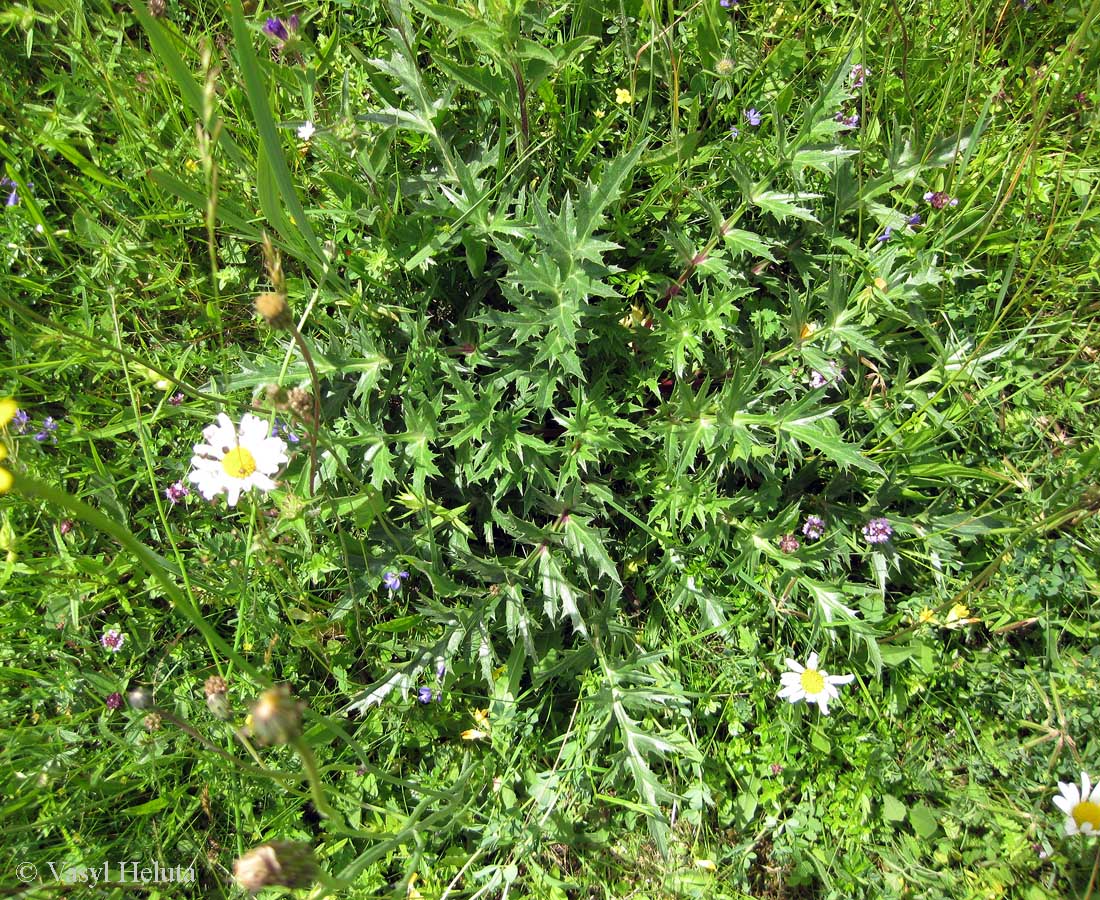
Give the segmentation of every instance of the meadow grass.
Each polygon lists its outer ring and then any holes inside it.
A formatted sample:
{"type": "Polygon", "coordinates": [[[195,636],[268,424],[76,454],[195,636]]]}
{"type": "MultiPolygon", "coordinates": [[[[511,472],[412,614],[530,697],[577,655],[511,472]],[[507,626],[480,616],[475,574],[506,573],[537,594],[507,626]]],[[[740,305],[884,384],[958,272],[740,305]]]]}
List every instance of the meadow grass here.
{"type": "Polygon", "coordinates": [[[250,888],[320,897],[1058,898],[1095,896],[1100,848],[1079,826],[1100,823],[1100,807],[1058,785],[1097,776],[1100,459],[1096,107],[1098,3],[703,3],[331,2],[296,7],[154,1],[147,6],[34,1],[0,10],[2,216],[0,438],[0,704],[4,879],[13,896],[230,897],[250,888]],[[156,863],[195,878],[139,873],[156,863]]]}

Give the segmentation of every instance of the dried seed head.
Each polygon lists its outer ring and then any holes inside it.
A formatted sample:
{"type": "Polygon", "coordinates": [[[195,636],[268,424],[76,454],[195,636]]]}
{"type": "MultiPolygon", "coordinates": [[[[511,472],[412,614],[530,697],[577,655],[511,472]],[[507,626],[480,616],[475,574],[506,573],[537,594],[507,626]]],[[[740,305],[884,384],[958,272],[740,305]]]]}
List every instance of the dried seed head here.
{"type": "Polygon", "coordinates": [[[304,422],[312,424],[314,420],[314,398],[311,392],[304,388],[296,388],[289,391],[287,395],[287,404],[292,413],[304,422]]]}
{"type": "Polygon", "coordinates": [[[143,721],[145,729],[151,732],[160,730],[162,723],[162,718],[160,714],[154,712],[145,716],[143,721]]]}
{"type": "Polygon", "coordinates": [[[215,675],[210,677],[205,681],[204,688],[204,692],[208,699],[211,695],[220,694],[225,694],[228,690],[228,683],[222,676],[215,675]]]}
{"type": "Polygon", "coordinates": [[[260,745],[267,746],[286,744],[300,736],[302,732],[302,714],[305,704],[293,699],[288,685],[281,686],[263,692],[252,707],[248,722],[251,733],[260,745]]]}
{"type": "Polygon", "coordinates": [[[268,404],[278,411],[284,411],[289,408],[288,393],[285,389],[276,384],[268,384],[265,388],[265,394],[268,404]]]}
{"type": "Polygon", "coordinates": [[[214,693],[206,695],[206,704],[212,715],[221,720],[226,721],[230,720],[233,716],[233,709],[232,704],[226,693],[214,693]]]}
{"type": "Polygon", "coordinates": [[[284,293],[265,293],[258,295],[254,302],[256,310],[265,320],[270,327],[279,330],[285,330],[293,327],[293,321],[284,293]]]}
{"type": "Polygon", "coordinates": [[[155,18],[163,17],[166,11],[166,0],[148,0],[148,10],[150,15],[155,18]]]}
{"type": "Polygon", "coordinates": [[[271,283],[277,293],[283,293],[285,289],[285,277],[281,265],[281,258],[279,253],[274,247],[269,236],[265,232],[263,236],[262,248],[266,270],[271,283]]]}
{"type": "Polygon", "coordinates": [[[255,893],[266,887],[278,886],[301,889],[310,887],[317,878],[318,866],[309,844],[287,841],[272,841],[253,849],[234,862],[234,877],[240,886],[251,893],[255,893]]]}

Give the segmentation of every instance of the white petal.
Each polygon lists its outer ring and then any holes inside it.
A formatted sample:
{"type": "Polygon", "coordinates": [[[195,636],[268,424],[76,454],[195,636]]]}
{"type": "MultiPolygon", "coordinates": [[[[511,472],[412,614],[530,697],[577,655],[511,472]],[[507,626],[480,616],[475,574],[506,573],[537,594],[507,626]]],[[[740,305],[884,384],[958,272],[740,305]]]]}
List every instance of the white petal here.
{"type": "Polygon", "coordinates": [[[241,487],[240,480],[236,479],[230,479],[225,488],[228,506],[235,507],[239,499],[241,492],[241,487]]]}
{"type": "Polygon", "coordinates": [[[1070,799],[1060,795],[1052,797],[1053,804],[1062,812],[1069,817],[1072,813],[1072,810],[1075,804],[1070,799]]]}
{"type": "Polygon", "coordinates": [[[1091,784],[1090,779],[1087,773],[1082,772],[1081,778],[1082,788],[1080,796],[1083,799],[1088,797],[1091,791],[1091,784]]]}
{"type": "Polygon", "coordinates": [[[1071,806],[1074,806],[1082,800],[1077,785],[1072,783],[1058,783],[1064,797],[1070,802],[1071,806]]]}
{"type": "Polygon", "coordinates": [[[249,477],[246,489],[258,488],[260,490],[266,492],[275,489],[276,483],[266,475],[257,471],[249,477]]]}
{"type": "Polygon", "coordinates": [[[816,670],[818,666],[818,654],[815,652],[810,654],[810,656],[807,662],[807,668],[816,670]]]}
{"type": "Polygon", "coordinates": [[[250,449],[256,464],[256,470],[264,474],[274,474],[280,466],[288,461],[284,448],[280,446],[272,448],[267,441],[250,449]]]}
{"type": "Polygon", "coordinates": [[[241,444],[249,447],[262,443],[269,435],[270,430],[267,421],[247,412],[241,419],[239,432],[241,444]]]}
{"type": "Polygon", "coordinates": [[[781,673],[781,683],[787,685],[797,685],[801,683],[801,674],[794,672],[781,673]]]}
{"type": "Polygon", "coordinates": [[[1065,833],[1068,835],[1075,835],[1079,833],[1076,823],[1072,816],[1068,816],[1065,826],[1065,833]]]}
{"type": "Polygon", "coordinates": [[[215,447],[232,446],[236,444],[236,432],[232,422],[225,413],[219,413],[216,423],[206,427],[203,431],[203,436],[207,443],[215,447]]]}
{"type": "Polygon", "coordinates": [[[788,657],[785,661],[788,668],[795,673],[800,673],[804,671],[804,667],[797,661],[788,657]]]}
{"type": "Polygon", "coordinates": [[[1096,803],[1100,803],[1100,782],[1098,782],[1093,788],[1087,799],[1091,802],[1096,803]]]}
{"type": "Polygon", "coordinates": [[[806,698],[806,694],[799,687],[793,686],[789,686],[782,689],[778,694],[779,698],[783,699],[787,699],[792,703],[796,703],[806,698]]]}
{"type": "Polygon", "coordinates": [[[822,715],[828,715],[828,698],[823,696],[819,695],[818,704],[822,715]]]}
{"type": "Polygon", "coordinates": [[[845,675],[835,675],[827,676],[826,679],[827,683],[831,685],[844,685],[853,681],[855,677],[854,674],[849,674],[845,675]]]}

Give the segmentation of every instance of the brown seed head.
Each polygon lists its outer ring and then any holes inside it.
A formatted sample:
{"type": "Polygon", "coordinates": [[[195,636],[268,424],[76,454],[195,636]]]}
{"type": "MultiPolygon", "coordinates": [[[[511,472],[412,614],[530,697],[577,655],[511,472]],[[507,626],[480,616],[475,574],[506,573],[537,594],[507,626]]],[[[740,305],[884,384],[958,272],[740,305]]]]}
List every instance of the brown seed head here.
{"type": "Polygon", "coordinates": [[[304,422],[312,424],[314,420],[314,398],[311,392],[304,388],[294,388],[287,393],[287,404],[291,412],[304,422]]]}
{"type": "Polygon", "coordinates": [[[210,677],[205,681],[204,688],[204,692],[207,697],[216,694],[225,694],[228,690],[228,683],[223,677],[216,675],[210,677]]]}
{"type": "Polygon", "coordinates": [[[285,295],[281,293],[265,293],[258,295],[254,302],[256,310],[265,320],[270,327],[280,330],[285,330],[293,327],[293,321],[285,295]]]}
{"type": "Polygon", "coordinates": [[[234,862],[234,876],[240,886],[253,894],[268,886],[280,886],[298,889],[310,887],[316,879],[318,872],[318,865],[309,844],[287,841],[272,841],[253,849],[234,862]]]}

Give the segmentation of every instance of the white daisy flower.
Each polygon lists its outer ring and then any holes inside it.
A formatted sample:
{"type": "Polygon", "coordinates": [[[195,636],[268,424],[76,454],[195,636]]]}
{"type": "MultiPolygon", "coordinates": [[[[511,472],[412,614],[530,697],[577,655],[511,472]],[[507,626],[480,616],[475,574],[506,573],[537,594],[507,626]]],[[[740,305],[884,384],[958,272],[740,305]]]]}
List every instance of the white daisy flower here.
{"type": "Polygon", "coordinates": [[[1059,782],[1060,795],[1053,797],[1053,803],[1067,816],[1065,830],[1067,835],[1100,835],[1100,782],[1093,788],[1087,773],[1082,773],[1080,791],[1076,784],[1059,782]]]}
{"type": "Polygon", "coordinates": [[[316,128],[312,122],[307,120],[306,122],[297,129],[297,135],[300,140],[308,141],[313,137],[316,132],[316,128]]]}
{"type": "Polygon", "coordinates": [[[808,703],[817,703],[823,715],[828,715],[828,702],[839,697],[837,686],[849,683],[854,680],[855,675],[830,675],[823,670],[818,669],[818,653],[811,653],[805,667],[795,660],[788,658],[786,663],[790,671],[783,673],[781,677],[782,688],[777,695],[782,699],[788,699],[792,704],[804,700],[808,703]]]}
{"type": "Polygon", "coordinates": [[[229,507],[235,506],[241,494],[255,487],[268,492],[276,486],[270,475],[274,475],[282,464],[287,462],[286,445],[282,439],[270,436],[268,423],[255,415],[245,414],[241,420],[239,433],[226,413],[220,413],[216,423],[205,428],[203,432],[204,443],[196,444],[188,478],[208,501],[225,492],[229,507]]]}

